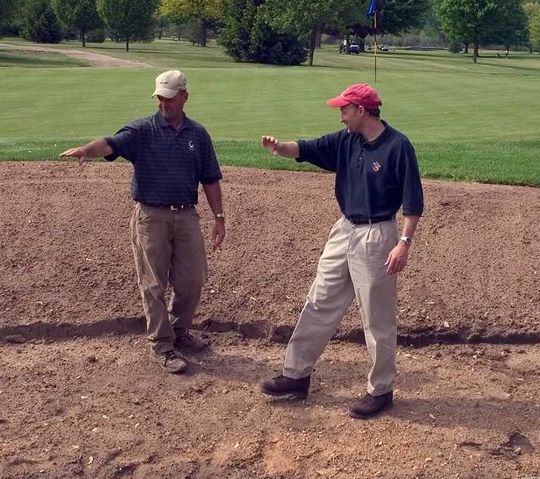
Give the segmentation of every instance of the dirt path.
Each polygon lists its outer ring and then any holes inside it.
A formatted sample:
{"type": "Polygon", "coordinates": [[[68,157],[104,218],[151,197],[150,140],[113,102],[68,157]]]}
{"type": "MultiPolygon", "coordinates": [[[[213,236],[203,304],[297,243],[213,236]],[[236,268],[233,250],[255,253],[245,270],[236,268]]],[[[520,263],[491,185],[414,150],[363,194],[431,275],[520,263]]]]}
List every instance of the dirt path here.
{"type": "Polygon", "coordinates": [[[63,54],[70,57],[89,62],[93,67],[104,68],[112,68],[116,67],[129,68],[138,68],[151,67],[148,64],[141,62],[117,58],[106,55],[85,51],[42,46],[23,46],[6,44],[0,43],[0,47],[12,50],[17,50],[41,52],[53,52],[63,54]]]}

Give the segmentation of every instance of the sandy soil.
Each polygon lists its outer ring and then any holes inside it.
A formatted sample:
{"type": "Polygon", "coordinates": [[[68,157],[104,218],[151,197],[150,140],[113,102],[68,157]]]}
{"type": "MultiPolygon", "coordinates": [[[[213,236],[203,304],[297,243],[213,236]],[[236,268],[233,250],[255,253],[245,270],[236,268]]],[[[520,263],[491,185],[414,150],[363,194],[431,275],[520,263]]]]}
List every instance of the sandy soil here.
{"type": "MultiPolygon", "coordinates": [[[[333,194],[333,178],[330,174],[277,172],[225,168],[223,185],[229,234],[221,251],[208,253],[210,275],[195,326],[213,342],[212,351],[192,357],[192,372],[185,376],[167,375],[149,360],[129,244],[129,163],[48,163],[0,163],[0,405],[0,478],[310,478],[315,477],[352,478],[540,478],[540,345],[540,290],[538,283],[540,260],[540,189],[425,181],[426,211],[417,234],[407,270],[400,276],[400,327],[399,372],[395,406],[385,415],[370,421],[349,420],[346,407],[364,390],[368,364],[357,309],[352,308],[318,365],[309,400],[295,403],[268,400],[257,392],[257,381],[279,371],[286,341],[293,328],[329,230],[338,213],[333,194]]],[[[211,222],[208,207],[201,197],[200,211],[207,238],[211,222]]]]}

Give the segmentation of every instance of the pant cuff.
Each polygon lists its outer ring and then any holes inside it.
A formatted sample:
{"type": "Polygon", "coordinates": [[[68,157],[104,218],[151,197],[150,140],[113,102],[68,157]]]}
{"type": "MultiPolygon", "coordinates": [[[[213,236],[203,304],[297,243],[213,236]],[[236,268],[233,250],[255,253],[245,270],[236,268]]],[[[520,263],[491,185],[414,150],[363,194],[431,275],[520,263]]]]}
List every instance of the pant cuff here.
{"type": "Polygon", "coordinates": [[[311,375],[313,371],[311,370],[305,370],[301,372],[293,371],[289,369],[284,368],[282,372],[283,376],[296,380],[305,378],[311,375]]]}

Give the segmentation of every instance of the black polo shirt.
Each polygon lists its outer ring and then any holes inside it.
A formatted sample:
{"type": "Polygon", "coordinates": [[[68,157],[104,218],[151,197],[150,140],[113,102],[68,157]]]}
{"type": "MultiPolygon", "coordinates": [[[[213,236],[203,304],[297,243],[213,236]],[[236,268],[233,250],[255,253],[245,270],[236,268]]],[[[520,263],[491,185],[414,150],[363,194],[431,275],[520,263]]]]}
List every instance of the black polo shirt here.
{"type": "Polygon", "coordinates": [[[208,184],[221,180],[222,176],[210,136],[203,126],[185,116],[181,128],[177,130],[166,122],[159,111],[158,112],[151,116],[136,120],[120,129],[114,136],[105,139],[114,152],[104,159],[111,161],[121,156],[133,164],[134,170],[132,181],[132,196],[134,200],[153,206],[160,206],[190,204],[197,204],[199,183],[208,184]]]}
{"type": "Polygon", "coordinates": [[[299,140],[299,161],[306,161],[322,168],[336,173],[335,190],[336,198],[343,214],[348,217],[374,218],[394,215],[402,205],[404,215],[421,215],[423,211],[423,194],[417,162],[414,149],[407,137],[384,122],[385,128],[381,135],[371,142],[365,141],[361,134],[343,130],[311,140],[299,140]]]}

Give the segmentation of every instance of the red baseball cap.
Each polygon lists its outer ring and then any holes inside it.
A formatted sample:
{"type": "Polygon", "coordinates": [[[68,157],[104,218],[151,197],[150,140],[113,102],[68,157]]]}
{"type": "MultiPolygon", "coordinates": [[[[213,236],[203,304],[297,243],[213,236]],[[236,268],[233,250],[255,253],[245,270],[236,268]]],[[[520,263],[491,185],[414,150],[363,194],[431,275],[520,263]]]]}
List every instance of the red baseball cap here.
{"type": "Polygon", "coordinates": [[[375,109],[382,105],[382,102],[376,90],[367,84],[362,83],[360,84],[355,84],[350,86],[346,89],[338,96],[327,101],[328,106],[338,108],[345,106],[349,104],[353,104],[371,109],[375,109]]]}

